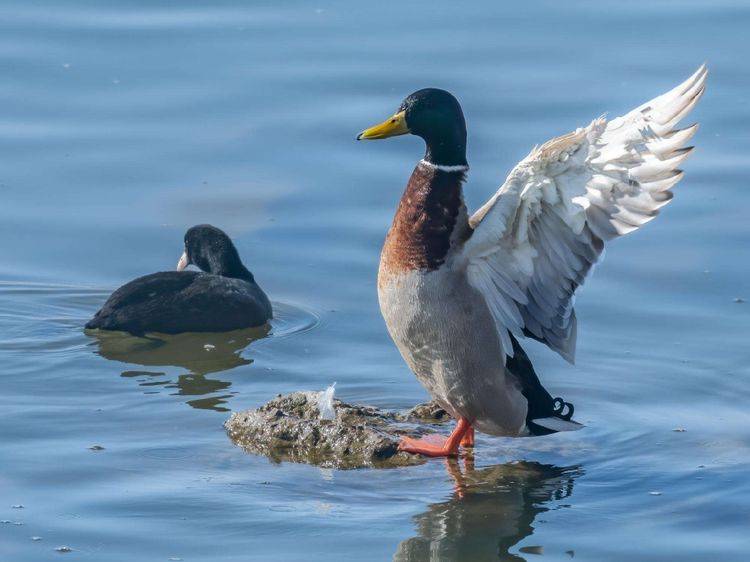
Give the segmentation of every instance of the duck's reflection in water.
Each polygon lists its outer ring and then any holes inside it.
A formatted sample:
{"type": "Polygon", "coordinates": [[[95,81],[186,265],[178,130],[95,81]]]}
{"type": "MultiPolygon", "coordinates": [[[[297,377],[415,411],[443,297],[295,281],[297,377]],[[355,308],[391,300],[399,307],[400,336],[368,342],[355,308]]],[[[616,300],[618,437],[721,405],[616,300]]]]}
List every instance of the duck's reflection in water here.
{"type": "MultiPolygon", "coordinates": [[[[430,505],[427,511],[415,517],[415,524],[418,535],[401,542],[392,560],[399,562],[494,561],[524,561],[524,557],[508,552],[512,547],[533,533],[535,517],[553,507],[549,503],[568,497],[572,492],[574,480],[583,473],[580,467],[558,467],[529,462],[520,462],[500,465],[474,470],[470,458],[463,472],[456,460],[445,461],[456,484],[451,500],[430,505]]],[[[529,553],[540,554],[540,548],[525,547],[529,553]]]]}
{"type": "Polygon", "coordinates": [[[188,400],[188,404],[196,408],[220,411],[229,411],[223,405],[233,393],[215,394],[227,390],[232,382],[206,377],[210,374],[216,373],[252,363],[251,359],[242,356],[242,351],[251,343],[268,335],[271,327],[260,327],[221,333],[191,333],[174,335],[152,334],[147,337],[139,337],[120,332],[91,331],[90,335],[95,336],[99,355],[111,360],[150,367],[155,366],[175,366],[183,368],[190,372],[178,376],[176,381],[160,371],[127,370],[121,373],[123,377],[134,378],[145,388],[147,393],[156,393],[162,388],[177,389],[176,395],[196,397],[205,396],[188,400]]]}

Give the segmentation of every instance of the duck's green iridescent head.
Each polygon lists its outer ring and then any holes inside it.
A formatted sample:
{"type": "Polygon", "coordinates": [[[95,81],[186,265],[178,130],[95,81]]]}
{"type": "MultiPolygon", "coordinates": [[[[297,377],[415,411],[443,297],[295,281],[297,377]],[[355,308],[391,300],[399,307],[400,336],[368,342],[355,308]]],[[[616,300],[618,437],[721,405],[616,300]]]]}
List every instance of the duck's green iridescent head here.
{"type": "Polygon", "coordinates": [[[447,91],[433,88],[426,88],[413,93],[404,100],[394,115],[385,121],[363,131],[357,136],[357,140],[380,139],[409,133],[424,138],[426,145],[425,160],[436,165],[455,166],[466,166],[466,125],[461,107],[457,99],[447,91]]]}

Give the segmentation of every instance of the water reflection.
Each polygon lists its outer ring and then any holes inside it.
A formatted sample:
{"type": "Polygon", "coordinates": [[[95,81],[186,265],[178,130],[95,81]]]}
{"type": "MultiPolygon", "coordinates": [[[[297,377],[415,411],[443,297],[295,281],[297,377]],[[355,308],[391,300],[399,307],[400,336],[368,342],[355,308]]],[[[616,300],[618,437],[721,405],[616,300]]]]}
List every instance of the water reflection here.
{"type": "MultiPolygon", "coordinates": [[[[525,561],[522,556],[508,552],[512,547],[534,533],[533,522],[538,515],[551,509],[549,503],[571,496],[574,480],[583,473],[580,467],[559,467],[530,462],[505,464],[474,470],[471,461],[467,461],[466,470],[462,471],[457,461],[451,460],[446,463],[455,483],[455,490],[450,500],[430,505],[426,512],[416,516],[414,520],[418,536],[401,541],[393,558],[394,562],[493,561],[525,561]]],[[[533,554],[541,554],[541,548],[525,547],[523,551],[533,554]]]]}
{"type": "Polygon", "coordinates": [[[121,376],[137,380],[140,386],[147,388],[146,393],[155,393],[162,389],[177,389],[176,396],[204,396],[186,401],[190,406],[200,409],[209,409],[217,411],[229,411],[223,406],[232,393],[211,396],[205,396],[227,390],[232,382],[207,377],[208,374],[216,373],[252,363],[251,359],[242,356],[242,351],[252,342],[267,336],[271,330],[268,326],[221,333],[194,333],[174,335],[155,334],[147,337],[139,337],[124,333],[95,331],[89,332],[96,340],[98,354],[107,359],[150,367],[155,366],[179,366],[189,371],[173,380],[164,371],[130,370],[123,371],[121,376]]]}

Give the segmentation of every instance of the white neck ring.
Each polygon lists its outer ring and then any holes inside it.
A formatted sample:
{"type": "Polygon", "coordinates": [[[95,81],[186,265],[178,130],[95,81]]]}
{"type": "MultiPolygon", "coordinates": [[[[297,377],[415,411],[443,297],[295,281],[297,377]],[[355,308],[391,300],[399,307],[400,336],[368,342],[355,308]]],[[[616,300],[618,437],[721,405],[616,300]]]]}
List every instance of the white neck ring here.
{"type": "Polygon", "coordinates": [[[435,164],[422,159],[419,164],[431,169],[434,169],[445,172],[464,172],[468,171],[469,167],[468,165],[447,165],[435,164]]]}

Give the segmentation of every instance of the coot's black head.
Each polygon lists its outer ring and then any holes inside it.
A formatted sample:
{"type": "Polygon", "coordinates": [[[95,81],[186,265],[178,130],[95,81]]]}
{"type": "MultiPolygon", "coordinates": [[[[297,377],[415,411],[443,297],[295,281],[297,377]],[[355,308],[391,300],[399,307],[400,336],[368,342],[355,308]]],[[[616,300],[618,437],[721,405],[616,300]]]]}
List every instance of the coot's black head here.
{"type": "Polygon", "coordinates": [[[466,166],[466,126],[464,116],[458,100],[447,91],[434,88],[426,88],[413,93],[404,100],[394,115],[382,123],[365,130],[357,136],[357,140],[366,139],[380,139],[410,133],[425,139],[427,147],[425,160],[434,164],[450,166],[466,166]]]}
{"type": "Polygon", "coordinates": [[[218,275],[253,280],[253,276],[244,266],[232,241],[222,230],[210,225],[198,225],[190,228],[186,233],[184,239],[184,251],[177,265],[177,270],[181,271],[191,264],[206,272],[218,275]]]}

